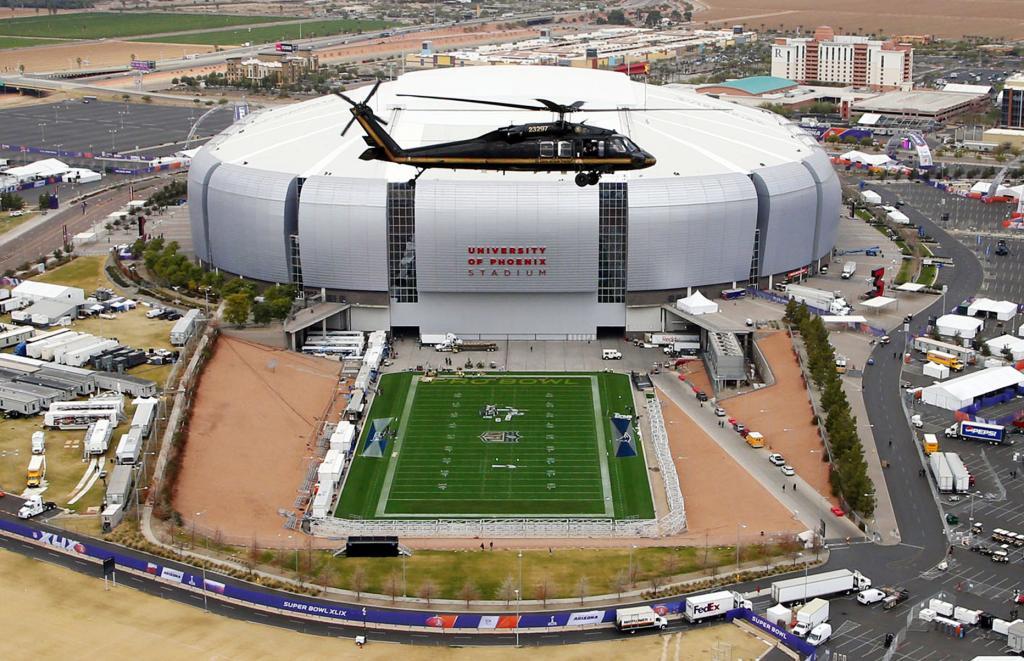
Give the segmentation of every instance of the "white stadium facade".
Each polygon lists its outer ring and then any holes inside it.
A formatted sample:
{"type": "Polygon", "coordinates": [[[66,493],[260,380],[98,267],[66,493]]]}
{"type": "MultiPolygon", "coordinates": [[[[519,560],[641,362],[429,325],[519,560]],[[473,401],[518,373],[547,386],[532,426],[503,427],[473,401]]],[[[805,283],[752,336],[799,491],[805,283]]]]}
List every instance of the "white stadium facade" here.
{"type": "MultiPolygon", "coordinates": [[[[770,287],[771,280],[803,268],[815,269],[829,256],[837,232],[841,195],[838,178],[815,140],[773,113],[734,105],[674,88],[643,85],[619,73],[567,67],[481,66],[410,73],[382,85],[370,105],[402,148],[472,138],[504,125],[552,120],[551,114],[395,96],[399,93],[470,97],[518,103],[544,98],[567,104],[582,99],[586,106],[568,119],[617,130],[658,159],[653,168],[603,175],[598,185],[577,187],[572,173],[487,172],[471,170],[429,170],[412,186],[413,167],[358,159],[366,147],[358,123],[342,136],[351,106],[335,95],[252,114],[217,136],[194,157],[188,178],[194,252],[205,265],[266,283],[294,283],[329,300],[350,303],[352,328],[388,328],[426,333],[452,332],[468,338],[582,339],[604,332],[660,330],[663,306],[699,287],[708,294],[754,282],[770,287]],[[620,112],[586,113],[586,107],[631,109],[620,112]]],[[[369,89],[349,93],[358,101],[369,89]]]]}

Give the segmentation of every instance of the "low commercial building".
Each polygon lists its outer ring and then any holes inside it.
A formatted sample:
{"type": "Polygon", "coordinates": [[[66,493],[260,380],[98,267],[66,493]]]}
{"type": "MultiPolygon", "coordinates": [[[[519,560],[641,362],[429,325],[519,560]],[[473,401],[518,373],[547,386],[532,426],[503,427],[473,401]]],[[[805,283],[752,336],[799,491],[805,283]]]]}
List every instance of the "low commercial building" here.
{"type": "Polygon", "coordinates": [[[855,101],[852,107],[852,112],[871,113],[889,117],[905,117],[931,120],[937,123],[943,123],[969,113],[984,112],[990,105],[990,97],[986,94],[969,94],[940,91],[914,90],[916,91],[895,91],[868,98],[855,101]]]}

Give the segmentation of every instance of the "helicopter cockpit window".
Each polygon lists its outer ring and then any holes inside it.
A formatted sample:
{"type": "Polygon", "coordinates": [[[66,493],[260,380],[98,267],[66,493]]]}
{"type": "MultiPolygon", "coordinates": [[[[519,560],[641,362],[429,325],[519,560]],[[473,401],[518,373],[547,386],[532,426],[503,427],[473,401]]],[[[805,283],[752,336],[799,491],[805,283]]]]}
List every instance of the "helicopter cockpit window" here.
{"type": "Polygon", "coordinates": [[[558,156],[561,158],[570,158],[573,156],[572,143],[568,141],[558,141],[558,156]]]}
{"type": "Polygon", "coordinates": [[[624,144],[627,151],[632,152],[636,152],[640,151],[636,144],[632,142],[629,138],[622,138],[624,144]]]}
{"type": "Polygon", "coordinates": [[[626,153],[626,146],[623,138],[619,137],[614,137],[616,138],[611,138],[608,142],[610,150],[614,153],[620,153],[618,154],[626,153]]]}
{"type": "Polygon", "coordinates": [[[555,151],[554,147],[554,143],[549,141],[540,142],[540,156],[543,158],[549,158],[554,156],[555,151]]]}

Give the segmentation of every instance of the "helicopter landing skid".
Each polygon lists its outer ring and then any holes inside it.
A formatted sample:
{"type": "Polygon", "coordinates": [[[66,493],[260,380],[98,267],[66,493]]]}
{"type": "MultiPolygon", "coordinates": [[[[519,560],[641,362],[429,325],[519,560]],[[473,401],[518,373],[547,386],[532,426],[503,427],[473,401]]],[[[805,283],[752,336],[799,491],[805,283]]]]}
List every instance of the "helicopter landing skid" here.
{"type": "Polygon", "coordinates": [[[578,172],[576,175],[574,180],[577,186],[582,187],[589,185],[597,185],[601,176],[599,172],[578,172]]]}

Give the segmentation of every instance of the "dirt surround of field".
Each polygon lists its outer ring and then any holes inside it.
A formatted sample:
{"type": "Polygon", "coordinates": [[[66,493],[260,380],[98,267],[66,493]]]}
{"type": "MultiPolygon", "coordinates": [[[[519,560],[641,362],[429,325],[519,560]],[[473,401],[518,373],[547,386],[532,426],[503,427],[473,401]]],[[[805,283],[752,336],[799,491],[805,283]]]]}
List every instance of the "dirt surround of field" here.
{"type": "Polygon", "coordinates": [[[838,33],[857,34],[882,33],[888,35],[930,35],[953,39],[969,36],[1019,38],[1024,32],[1024,3],[1004,0],[923,0],[912,3],[893,3],[888,0],[861,0],[857,2],[842,0],[700,0],[698,4],[708,8],[694,12],[694,19],[697,24],[709,23],[723,25],[744,24],[749,30],[775,29],[781,26],[790,30],[798,28],[808,32],[821,25],[831,25],[838,33]]]}
{"type": "Polygon", "coordinates": [[[839,502],[832,496],[829,481],[829,465],[822,460],[825,450],[816,425],[812,423],[813,412],[789,335],[781,331],[757,338],[757,342],[771,368],[776,380],[772,386],[726,399],[721,404],[728,414],[746,425],[748,429],[759,431],[765,436],[766,451],[781,453],[802,479],[835,505],[839,502]]]}
{"type": "Polygon", "coordinates": [[[271,348],[228,337],[220,337],[202,375],[191,416],[188,435],[173,504],[189,527],[200,511],[197,528],[222,532],[225,541],[260,539],[261,543],[275,545],[289,535],[277,510],[294,511],[294,502],[305,477],[306,459],[313,455],[315,440],[311,435],[337,391],[340,363],[271,348]]]}
{"type": "MultiPolygon", "coordinates": [[[[310,635],[204,613],[199,609],[121,586],[105,592],[102,580],[0,549],[0,583],[4,588],[4,599],[0,599],[0,617],[10,622],[33,623],[29,626],[10,626],[0,638],[0,659],[25,658],[25,650],[40,649],[40,632],[46,631],[45,658],[75,658],[85,649],[110,661],[145,659],[288,659],[358,658],[365,661],[390,660],[396,655],[407,661],[488,661],[537,659],[536,647],[455,648],[377,643],[371,631],[367,647],[358,650],[350,639],[310,635]]],[[[694,661],[714,658],[716,648],[730,651],[733,659],[759,659],[771,645],[735,625],[720,624],[665,636],[626,637],[608,642],[544,647],[543,658],[552,661],[587,661],[597,659],[620,659],[694,661]]]]}
{"type": "MultiPolygon", "coordinates": [[[[84,43],[72,42],[63,44],[4,50],[0,52],[0,72],[17,72],[20,65],[25,65],[25,73],[57,71],[73,71],[79,68],[77,58],[82,58],[82,69],[130,64],[133,55],[140,60],[162,60],[182,58],[188,54],[209,52],[214,50],[214,46],[192,45],[183,47],[179,45],[108,40],[100,42],[92,41],[84,43]]],[[[127,75],[120,86],[129,88],[133,79],[127,75]]]]}

